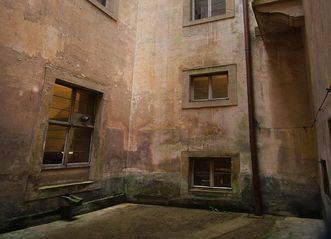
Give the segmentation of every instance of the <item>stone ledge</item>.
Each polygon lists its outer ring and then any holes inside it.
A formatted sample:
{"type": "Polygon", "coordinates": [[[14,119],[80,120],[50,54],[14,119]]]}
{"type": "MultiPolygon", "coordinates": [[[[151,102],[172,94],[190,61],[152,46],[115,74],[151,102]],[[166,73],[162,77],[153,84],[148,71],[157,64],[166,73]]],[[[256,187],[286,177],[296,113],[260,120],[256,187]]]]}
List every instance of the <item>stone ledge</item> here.
{"type": "Polygon", "coordinates": [[[41,190],[47,190],[60,188],[65,187],[74,186],[90,184],[92,184],[96,181],[83,181],[79,182],[76,182],[60,184],[50,185],[42,186],[37,189],[41,190]]]}

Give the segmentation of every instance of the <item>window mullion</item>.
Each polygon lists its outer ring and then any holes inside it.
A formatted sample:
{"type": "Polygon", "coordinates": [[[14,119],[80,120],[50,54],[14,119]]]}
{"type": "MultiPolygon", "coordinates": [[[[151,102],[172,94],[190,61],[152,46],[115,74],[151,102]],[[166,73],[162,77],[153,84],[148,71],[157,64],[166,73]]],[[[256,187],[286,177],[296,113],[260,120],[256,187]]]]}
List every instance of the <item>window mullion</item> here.
{"type": "Polygon", "coordinates": [[[192,163],[190,171],[191,172],[190,177],[191,175],[191,184],[190,185],[194,186],[194,164],[195,160],[193,159],[192,158],[191,163],[192,163]]]}
{"type": "Polygon", "coordinates": [[[211,9],[212,11],[211,6],[211,0],[208,0],[208,17],[211,17],[211,9]]]}
{"type": "Polygon", "coordinates": [[[208,79],[208,99],[211,100],[213,99],[212,92],[212,76],[209,76],[208,79]]]}
{"type": "Polygon", "coordinates": [[[74,88],[72,92],[71,99],[70,113],[69,118],[69,126],[67,132],[65,148],[64,155],[64,165],[67,166],[68,162],[70,147],[71,142],[70,142],[72,127],[72,116],[74,111],[74,107],[76,99],[77,89],[74,88]]]}
{"type": "Polygon", "coordinates": [[[191,6],[192,12],[191,11],[192,16],[191,19],[194,20],[195,20],[195,0],[191,0],[191,4],[192,8],[191,6]]]}

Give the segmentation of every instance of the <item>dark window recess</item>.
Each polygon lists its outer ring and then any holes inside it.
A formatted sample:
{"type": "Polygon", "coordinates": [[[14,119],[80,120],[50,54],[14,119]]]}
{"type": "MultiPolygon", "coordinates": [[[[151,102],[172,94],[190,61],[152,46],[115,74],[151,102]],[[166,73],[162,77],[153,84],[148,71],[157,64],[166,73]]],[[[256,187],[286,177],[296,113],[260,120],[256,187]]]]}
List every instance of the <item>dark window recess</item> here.
{"type": "Polygon", "coordinates": [[[202,157],[190,158],[191,168],[191,187],[202,188],[231,188],[231,158],[224,158],[202,157]]]}
{"type": "Polygon", "coordinates": [[[226,13],[226,0],[192,0],[192,9],[193,7],[192,13],[193,17],[192,15],[193,20],[197,20],[201,19],[215,16],[222,15],[226,13]]]}
{"type": "Polygon", "coordinates": [[[223,72],[225,73],[218,73],[207,75],[205,75],[191,76],[191,101],[200,101],[211,100],[224,99],[228,99],[228,72],[223,72]]]}
{"type": "Polygon", "coordinates": [[[107,0],[97,0],[98,2],[104,6],[106,6],[107,2],[107,0]]]}
{"type": "Polygon", "coordinates": [[[325,160],[321,160],[322,180],[323,178],[324,193],[327,194],[330,198],[331,196],[330,191],[329,178],[327,168],[327,164],[325,160]]]}
{"type": "Polygon", "coordinates": [[[226,0],[211,0],[211,16],[215,16],[225,14],[226,12],[226,0]]]}
{"type": "Polygon", "coordinates": [[[193,7],[194,5],[194,20],[196,20],[206,18],[208,17],[208,0],[194,0],[193,7]]]}
{"type": "Polygon", "coordinates": [[[55,165],[64,166],[81,163],[87,164],[89,161],[92,133],[94,128],[94,122],[96,103],[96,94],[88,91],[77,88],[56,83],[53,90],[53,97],[50,109],[49,110],[49,124],[46,138],[43,161],[43,165],[55,165]]]}

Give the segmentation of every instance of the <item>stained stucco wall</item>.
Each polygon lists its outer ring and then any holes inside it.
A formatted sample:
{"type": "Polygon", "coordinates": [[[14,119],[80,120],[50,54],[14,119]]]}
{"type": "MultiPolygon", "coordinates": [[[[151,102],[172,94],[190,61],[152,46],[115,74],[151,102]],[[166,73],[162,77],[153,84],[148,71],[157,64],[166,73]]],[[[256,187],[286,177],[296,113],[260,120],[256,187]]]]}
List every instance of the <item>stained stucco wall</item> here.
{"type": "MultiPolygon", "coordinates": [[[[125,192],[129,200],[139,202],[217,205],[223,208],[252,211],[251,171],[248,126],[242,7],[242,1],[235,0],[234,17],[213,22],[184,27],[184,1],[142,0],[119,1],[118,22],[116,22],[87,1],[73,0],[64,2],[59,0],[49,1],[38,0],[22,1],[0,1],[0,14],[3,24],[0,30],[1,101],[4,105],[1,109],[0,156],[3,160],[0,173],[1,179],[0,207],[2,220],[21,215],[49,210],[58,206],[57,197],[70,192],[91,192],[83,196],[92,199],[125,192]],[[51,94],[44,85],[49,85],[46,66],[54,73],[104,92],[103,100],[100,108],[93,161],[89,170],[41,171],[42,147],[45,132],[47,109],[47,100],[51,94]],[[237,65],[237,106],[194,109],[182,109],[183,72],[187,69],[230,64],[237,65]],[[189,192],[188,187],[188,156],[230,156],[235,159],[236,182],[232,192],[222,193],[189,192]],[[61,183],[79,178],[79,175],[85,175],[83,179],[93,179],[95,184],[40,192],[39,187],[51,183],[61,183]]],[[[257,116],[259,124],[258,135],[259,156],[265,209],[267,213],[304,215],[317,213],[318,209],[317,201],[315,150],[312,130],[301,127],[311,121],[310,101],[305,75],[304,56],[299,32],[289,34],[284,40],[276,41],[270,40],[266,41],[253,37],[254,74],[257,116]]],[[[256,23],[251,13],[252,33],[256,23]]]]}
{"type": "Polygon", "coordinates": [[[0,120],[0,156],[1,160],[0,175],[0,221],[23,215],[50,210],[58,207],[56,195],[74,192],[90,191],[86,199],[124,192],[123,180],[123,169],[125,164],[129,119],[133,64],[135,47],[136,17],[136,0],[122,1],[118,10],[118,21],[116,21],[85,0],[72,0],[68,1],[54,0],[50,1],[38,0],[17,1],[3,0],[0,4],[1,27],[0,32],[0,91],[2,106],[0,112],[2,116],[0,120]],[[87,169],[41,170],[43,138],[46,132],[47,100],[52,93],[46,90],[48,84],[46,66],[59,78],[64,76],[104,93],[100,108],[98,124],[94,145],[98,153],[92,156],[93,166],[87,169]],[[92,179],[97,183],[87,186],[63,188],[47,191],[40,191],[38,187],[53,184],[92,179]],[[52,198],[41,201],[40,198],[52,198]]]}
{"type": "MultiPolygon", "coordinates": [[[[326,88],[330,87],[331,83],[331,70],[330,66],[331,62],[331,34],[330,29],[331,17],[329,13],[331,10],[331,2],[326,0],[314,1],[303,0],[305,13],[306,35],[306,40],[308,60],[310,65],[311,86],[313,97],[314,111],[317,112],[326,94],[326,88]]],[[[327,122],[331,117],[331,98],[330,94],[319,114],[315,127],[317,135],[318,155],[319,160],[323,159],[327,161],[327,168],[329,176],[329,181],[331,182],[331,146],[330,130],[327,122]]],[[[320,171],[320,177],[321,193],[323,201],[324,213],[329,215],[329,220],[331,220],[331,202],[329,197],[325,193],[322,181],[322,175],[320,171]]]]}
{"type": "MultiPolygon", "coordinates": [[[[235,17],[205,24],[183,27],[183,1],[143,1],[139,2],[136,51],[133,80],[133,91],[129,147],[127,193],[132,200],[198,203],[213,203],[225,207],[249,208],[251,204],[251,173],[248,131],[247,105],[242,7],[242,1],[235,1],[235,17]],[[193,109],[182,109],[183,70],[192,68],[228,64],[237,64],[238,106],[193,109]],[[238,183],[231,194],[198,194],[187,192],[187,155],[191,154],[208,155],[208,151],[218,155],[239,155],[240,162],[238,183]]],[[[258,144],[262,190],[265,212],[278,214],[319,215],[319,194],[316,179],[316,154],[313,129],[303,127],[310,126],[312,119],[312,106],[306,73],[301,31],[286,33],[280,37],[263,40],[254,35],[256,24],[254,16],[251,11],[251,25],[253,54],[254,84],[256,95],[256,111],[258,123],[258,144]]]]}
{"type": "Polygon", "coordinates": [[[258,143],[262,188],[264,203],[268,211],[278,211],[285,214],[289,211],[296,212],[304,216],[314,215],[318,216],[320,205],[319,192],[317,184],[317,163],[314,130],[311,126],[313,121],[311,96],[306,66],[303,42],[303,36],[300,29],[289,32],[278,33],[278,36],[268,36],[263,39],[254,37],[253,42],[254,73],[258,130],[258,143]]]}
{"type": "Polygon", "coordinates": [[[239,194],[235,196],[225,194],[219,197],[209,196],[200,198],[218,203],[219,198],[228,199],[232,197],[232,204],[237,206],[244,201],[247,209],[251,203],[241,197],[250,197],[250,166],[246,93],[243,30],[243,21],[241,15],[241,3],[236,0],[235,13],[236,17],[220,21],[187,27],[183,27],[185,20],[183,16],[183,1],[155,1],[141,0],[138,7],[137,38],[133,82],[133,91],[130,133],[130,149],[127,168],[128,178],[127,192],[131,199],[152,201],[165,200],[194,200],[200,196],[187,193],[181,185],[188,181],[187,172],[188,168],[183,169],[187,163],[185,154],[198,153],[207,156],[209,152],[219,156],[239,155],[240,161],[240,179],[236,189],[239,194]],[[237,80],[238,106],[192,109],[182,109],[183,70],[194,68],[230,64],[237,64],[237,80]],[[243,195],[240,191],[247,191],[243,195]]]}

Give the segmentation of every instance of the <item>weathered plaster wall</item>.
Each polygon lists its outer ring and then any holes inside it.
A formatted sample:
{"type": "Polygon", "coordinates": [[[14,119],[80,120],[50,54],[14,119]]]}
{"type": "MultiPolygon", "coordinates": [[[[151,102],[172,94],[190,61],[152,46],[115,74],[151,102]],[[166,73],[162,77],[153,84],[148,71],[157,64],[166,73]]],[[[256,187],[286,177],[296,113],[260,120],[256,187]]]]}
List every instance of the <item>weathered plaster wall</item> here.
{"type": "Polygon", "coordinates": [[[33,198],[53,196],[67,192],[94,190],[87,198],[100,197],[100,194],[124,193],[123,179],[127,145],[133,65],[135,46],[136,18],[136,0],[122,1],[118,10],[118,22],[114,20],[87,1],[77,0],[64,1],[58,0],[47,1],[43,0],[22,0],[18,1],[2,0],[0,4],[0,16],[1,20],[0,37],[0,78],[1,86],[0,91],[2,106],[0,112],[2,116],[0,120],[0,156],[1,160],[0,175],[0,221],[29,213],[44,211],[57,207],[56,198],[45,201],[28,201],[33,198]],[[42,148],[45,123],[39,119],[44,118],[48,111],[43,108],[44,101],[51,93],[44,90],[47,83],[45,69],[46,65],[76,79],[77,83],[85,82],[93,88],[100,89],[105,93],[102,102],[102,108],[96,140],[98,155],[93,156],[95,162],[89,171],[86,179],[95,179],[96,183],[87,187],[78,187],[42,192],[38,191],[38,187],[51,180],[53,184],[72,180],[66,170],[57,170],[45,172],[41,171],[42,156],[40,152],[42,148]]]}
{"type": "Polygon", "coordinates": [[[235,12],[236,17],[228,19],[194,26],[184,27],[183,10],[183,1],[141,0],[138,7],[137,37],[133,84],[133,91],[130,133],[130,149],[128,161],[128,178],[127,193],[131,199],[146,200],[165,200],[192,201],[196,199],[215,201],[213,203],[220,204],[220,199],[227,201],[237,206],[242,202],[246,203],[245,207],[250,208],[250,202],[240,198],[250,196],[250,168],[246,90],[243,31],[242,6],[241,1],[236,1],[235,12]],[[194,109],[182,109],[182,93],[183,69],[229,64],[237,64],[237,78],[238,106],[194,109]],[[206,155],[212,153],[219,156],[233,155],[238,154],[240,159],[240,181],[236,188],[238,195],[201,196],[189,194],[180,188],[180,184],[187,182],[187,172],[182,172],[182,168],[187,162],[186,154],[199,153],[202,157],[204,151],[206,155]]]}
{"type": "MultiPolygon", "coordinates": [[[[126,192],[131,201],[168,203],[218,205],[224,208],[252,210],[251,174],[248,125],[242,8],[242,1],[235,0],[235,17],[198,25],[184,27],[183,1],[143,0],[120,1],[117,22],[85,0],[55,1],[33,0],[19,1],[1,0],[0,5],[1,26],[0,31],[0,90],[2,103],[0,125],[0,156],[2,163],[0,170],[0,221],[13,217],[57,208],[57,196],[70,192],[85,192],[83,197],[90,199],[126,192]],[[47,110],[48,86],[46,66],[53,72],[104,92],[96,136],[96,152],[93,156],[93,163],[85,179],[95,180],[95,184],[42,192],[37,188],[53,181],[63,183],[84,172],[77,170],[72,174],[65,170],[41,172],[42,148],[47,110]],[[237,106],[194,109],[182,109],[183,69],[229,64],[237,64],[237,106]],[[188,192],[187,187],[188,156],[233,156],[238,177],[232,193],[209,194],[188,192]]],[[[266,213],[315,214],[318,210],[318,190],[316,186],[316,165],[314,135],[311,129],[303,129],[312,119],[301,36],[299,32],[293,32],[283,39],[263,41],[253,36],[254,73],[257,108],[259,154],[262,184],[266,213]]],[[[256,24],[252,13],[252,26],[256,24]]]]}
{"type": "MultiPolygon", "coordinates": [[[[251,18],[254,79],[256,114],[258,126],[257,132],[262,194],[266,212],[284,214],[295,214],[303,216],[319,216],[320,210],[320,200],[317,182],[317,163],[314,130],[311,126],[313,121],[312,105],[305,59],[305,52],[303,44],[304,38],[300,29],[287,27],[277,28],[275,33],[263,37],[255,36],[254,31],[256,24],[253,18],[251,18]],[[280,29],[284,31],[276,32],[280,29]]],[[[276,29],[266,29],[266,31],[272,32],[276,29]]]]}
{"type": "MultiPolygon", "coordinates": [[[[187,27],[183,27],[183,1],[143,1],[139,2],[136,51],[134,71],[129,155],[127,171],[128,175],[127,194],[133,200],[197,203],[213,203],[225,207],[239,207],[244,209],[251,204],[251,175],[248,129],[242,5],[242,1],[235,1],[235,18],[187,27]],[[181,109],[183,70],[198,67],[227,64],[237,64],[238,94],[238,106],[195,109],[181,109]],[[201,155],[209,153],[219,155],[238,154],[240,159],[240,178],[233,194],[196,195],[183,190],[183,185],[187,187],[186,157],[189,153],[201,155]]],[[[256,110],[259,125],[258,134],[258,142],[262,190],[265,212],[278,214],[319,215],[319,198],[316,180],[316,165],[314,137],[313,129],[304,129],[312,123],[311,103],[306,73],[301,32],[286,33],[277,39],[262,39],[254,36],[255,19],[251,12],[255,90],[256,94],[256,110]]]]}
{"type": "MultiPolygon", "coordinates": [[[[331,34],[330,29],[331,17],[329,13],[331,10],[331,2],[327,0],[314,1],[304,0],[303,2],[305,11],[306,37],[307,53],[309,61],[310,67],[311,87],[313,96],[314,112],[317,112],[323,100],[326,93],[326,88],[330,87],[331,83],[331,34]]],[[[315,127],[317,135],[318,155],[319,160],[323,159],[327,161],[327,167],[329,176],[329,180],[331,183],[331,145],[330,130],[327,123],[331,116],[331,97],[330,94],[318,116],[315,127]]],[[[329,197],[324,192],[322,181],[320,181],[324,212],[329,218],[331,221],[331,202],[329,197]]]]}

